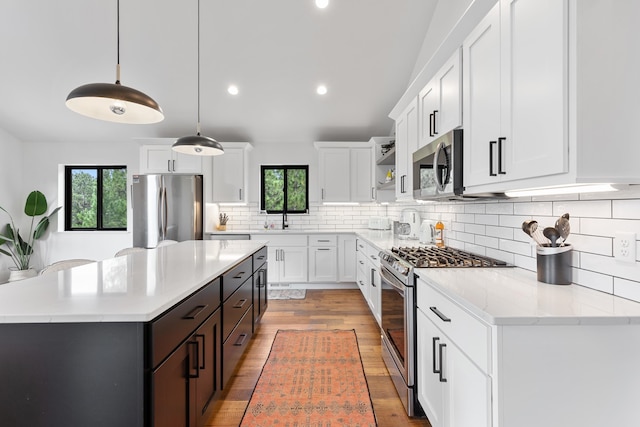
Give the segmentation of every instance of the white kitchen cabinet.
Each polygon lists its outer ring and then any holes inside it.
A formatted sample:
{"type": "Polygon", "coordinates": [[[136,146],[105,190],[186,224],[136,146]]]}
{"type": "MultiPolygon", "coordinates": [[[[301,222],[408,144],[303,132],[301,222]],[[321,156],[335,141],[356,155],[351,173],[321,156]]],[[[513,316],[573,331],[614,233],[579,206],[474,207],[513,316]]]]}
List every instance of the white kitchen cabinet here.
{"type": "Polygon", "coordinates": [[[307,235],[296,235],[275,234],[269,235],[268,254],[268,283],[306,283],[308,280],[308,258],[307,235]]]}
{"type": "Polygon", "coordinates": [[[358,251],[357,254],[357,278],[356,282],[365,300],[368,305],[370,290],[370,286],[369,282],[370,278],[368,267],[368,263],[364,252],[358,251]]]}
{"type": "Polygon", "coordinates": [[[465,187],[519,180],[568,172],[568,75],[568,37],[569,31],[568,0],[501,0],[469,35],[463,44],[464,171],[465,187]]]}
{"type": "Polygon", "coordinates": [[[409,104],[403,112],[396,120],[396,176],[395,180],[396,186],[396,200],[413,200],[413,159],[412,161],[413,152],[418,149],[419,129],[418,102],[416,98],[409,104]]]}
{"type": "Polygon", "coordinates": [[[356,282],[356,277],[357,262],[356,255],[356,239],[355,235],[352,234],[348,235],[338,235],[338,281],[341,282],[356,282]]]}
{"type": "MultiPolygon", "coordinates": [[[[170,145],[143,145],[140,150],[140,173],[192,173],[199,174],[203,172],[202,161],[202,157],[189,155],[178,153],[172,150],[170,145]]],[[[167,141],[175,142],[174,138],[167,141]]]]}
{"type": "Polygon", "coordinates": [[[395,171],[396,163],[396,157],[395,136],[393,137],[372,137],[370,141],[374,149],[374,156],[375,160],[374,173],[375,197],[377,202],[391,202],[395,201],[395,180],[392,176],[389,180],[387,176],[390,171],[395,171]],[[393,147],[383,153],[383,146],[387,146],[393,144],[393,147]]]}
{"type": "Polygon", "coordinates": [[[374,316],[379,325],[381,322],[381,308],[380,304],[381,296],[381,280],[379,272],[380,264],[378,254],[379,250],[374,246],[369,244],[361,239],[357,239],[357,283],[374,316]]]}
{"type": "Polygon", "coordinates": [[[222,143],[224,150],[224,154],[212,157],[212,181],[210,186],[212,193],[212,201],[216,203],[246,203],[248,199],[247,197],[248,169],[248,153],[252,146],[248,143],[222,143]]]}
{"type": "Polygon", "coordinates": [[[309,235],[309,282],[336,282],[338,279],[338,253],[337,249],[338,235],[309,235]]]}
{"type": "Polygon", "coordinates": [[[462,125],[461,78],[461,65],[460,60],[461,52],[458,48],[451,57],[419,94],[419,148],[431,142],[440,136],[462,125]]]}
{"type": "Polygon", "coordinates": [[[370,142],[359,143],[355,142],[316,142],[315,145],[318,149],[319,165],[320,199],[323,202],[369,202],[375,200],[375,194],[373,182],[373,149],[370,142]]]}

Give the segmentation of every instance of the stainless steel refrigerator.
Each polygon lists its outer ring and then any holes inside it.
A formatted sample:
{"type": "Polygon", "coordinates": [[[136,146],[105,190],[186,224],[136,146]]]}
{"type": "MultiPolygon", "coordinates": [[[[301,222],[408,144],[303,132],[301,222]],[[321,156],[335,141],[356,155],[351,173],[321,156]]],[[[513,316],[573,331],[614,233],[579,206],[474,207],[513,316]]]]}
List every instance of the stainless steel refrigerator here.
{"type": "Polygon", "coordinates": [[[183,241],[188,240],[203,240],[203,175],[157,174],[148,175],[133,175],[132,180],[133,238],[133,246],[137,247],[154,248],[163,240],[183,241]]]}

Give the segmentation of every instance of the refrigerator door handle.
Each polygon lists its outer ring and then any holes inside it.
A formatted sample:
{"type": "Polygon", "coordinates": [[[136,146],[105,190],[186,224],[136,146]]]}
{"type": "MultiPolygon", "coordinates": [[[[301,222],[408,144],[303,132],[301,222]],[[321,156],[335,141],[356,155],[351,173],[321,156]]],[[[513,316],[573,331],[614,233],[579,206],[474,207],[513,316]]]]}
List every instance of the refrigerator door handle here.
{"type": "Polygon", "coordinates": [[[166,240],[167,228],[168,203],[167,198],[166,191],[166,187],[163,187],[163,211],[162,226],[163,240],[166,240]]]}

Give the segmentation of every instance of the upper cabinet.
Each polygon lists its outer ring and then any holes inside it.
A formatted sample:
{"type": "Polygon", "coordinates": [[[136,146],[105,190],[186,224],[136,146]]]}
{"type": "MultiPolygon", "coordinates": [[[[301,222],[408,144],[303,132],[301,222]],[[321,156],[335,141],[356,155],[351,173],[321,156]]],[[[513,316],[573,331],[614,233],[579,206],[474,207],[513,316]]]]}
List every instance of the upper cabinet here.
{"type": "Polygon", "coordinates": [[[140,152],[140,173],[188,173],[201,174],[203,170],[202,165],[202,157],[177,153],[171,149],[171,144],[176,139],[169,139],[164,143],[165,138],[162,138],[162,144],[142,145],[140,152]]]}
{"type": "Polygon", "coordinates": [[[563,173],[568,171],[568,12],[567,1],[549,0],[501,0],[469,35],[463,43],[464,174],[466,187],[563,173]]]}
{"type": "Polygon", "coordinates": [[[316,142],[315,145],[318,149],[319,161],[319,175],[320,191],[319,198],[321,202],[370,202],[375,200],[375,190],[373,182],[373,149],[370,142],[316,142]]]}
{"type": "Polygon", "coordinates": [[[396,176],[395,180],[396,196],[396,200],[413,200],[413,195],[412,154],[418,149],[419,126],[418,101],[417,97],[407,106],[396,120],[396,176]]]}
{"type": "Polygon", "coordinates": [[[251,144],[247,143],[229,143],[223,142],[224,154],[212,157],[212,181],[210,185],[213,203],[246,203],[248,199],[246,190],[248,181],[248,153],[252,148],[251,144]]]}
{"type": "Polygon", "coordinates": [[[419,148],[431,142],[441,135],[460,126],[462,122],[461,81],[461,52],[459,48],[419,94],[419,109],[420,113],[419,130],[419,148]]]}
{"type": "Polygon", "coordinates": [[[396,150],[395,137],[373,137],[370,141],[374,149],[375,164],[374,171],[374,178],[376,201],[381,202],[390,202],[395,200],[395,178],[396,156],[396,150]]]}

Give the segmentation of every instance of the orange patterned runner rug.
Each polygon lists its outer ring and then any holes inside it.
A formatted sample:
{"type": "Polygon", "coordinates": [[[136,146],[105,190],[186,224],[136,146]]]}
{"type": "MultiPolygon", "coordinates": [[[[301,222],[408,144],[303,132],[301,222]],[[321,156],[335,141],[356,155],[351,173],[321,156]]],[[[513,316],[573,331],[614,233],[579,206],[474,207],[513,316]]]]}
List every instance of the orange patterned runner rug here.
{"type": "Polygon", "coordinates": [[[355,330],[315,330],[309,331],[287,330],[278,330],[270,352],[241,423],[245,427],[373,427],[377,425],[359,351],[355,330]]]}

